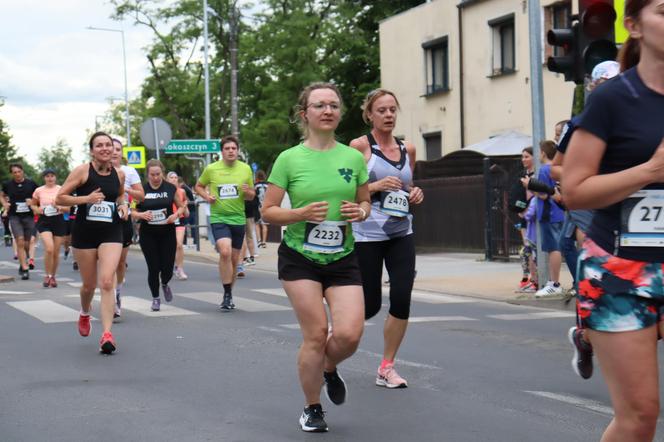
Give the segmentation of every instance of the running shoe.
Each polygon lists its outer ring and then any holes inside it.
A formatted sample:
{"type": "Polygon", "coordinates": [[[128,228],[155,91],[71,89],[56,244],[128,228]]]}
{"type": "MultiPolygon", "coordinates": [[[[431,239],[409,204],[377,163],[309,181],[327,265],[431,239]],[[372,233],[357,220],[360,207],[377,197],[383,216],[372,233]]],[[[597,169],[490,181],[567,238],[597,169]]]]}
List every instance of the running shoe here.
{"type": "Polygon", "coordinates": [[[562,296],[564,292],[562,287],[559,283],[556,287],[553,282],[549,281],[546,286],[536,292],[535,295],[536,298],[542,298],[558,296],[562,296]]]}
{"type": "Polygon", "coordinates": [[[18,260],[18,256],[16,255],[14,255],[13,259],[16,260],[18,260]]]}
{"type": "Polygon", "coordinates": [[[219,308],[223,311],[229,311],[235,308],[235,306],[233,302],[232,294],[228,293],[224,293],[223,300],[219,308]]]}
{"type": "Polygon", "coordinates": [[[21,276],[21,280],[29,280],[29,270],[27,269],[22,269],[20,272],[21,276]]]}
{"type": "Polygon", "coordinates": [[[107,355],[112,353],[116,350],[116,346],[112,334],[109,332],[104,332],[100,340],[100,352],[107,355]]]}
{"type": "Polygon", "coordinates": [[[162,284],[162,291],[166,302],[169,303],[173,300],[173,296],[172,291],[168,284],[162,284]]]}
{"type": "Polygon", "coordinates": [[[407,388],[407,381],[398,374],[394,368],[394,364],[390,364],[382,368],[379,367],[377,374],[376,381],[376,385],[384,387],[391,389],[403,388],[407,388]]]}
{"type": "Polygon", "coordinates": [[[114,320],[117,319],[121,318],[121,308],[116,304],[114,307],[114,317],[113,315],[114,320]]]}
{"type": "Polygon", "coordinates": [[[237,266],[237,278],[239,278],[241,279],[245,277],[244,266],[240,264],[240,265],[237,266]]]}
{"type": "Polygon", "coordinates": [[[179,268],[179,279],[182,280],[186,280],[188,279],[188,275],[186,274],[182,268],[179,268]]]}
{"type": "Polygon", "coordinates": [[[328,427],[324,419],[324,413],[321,404],[314,404],[304,408],[303,412],[299,420],[300,425],[302,430],[306,432],[328,432],[328,427]]]}
{"type": "Polygon", "coordinates": [[[47,275],[46,277],[45,275],[43,282],[43,286],[44,288],[48,288],[50,285],[50,281],[51,277],[47,275]]]}
{"type": "Polygon", "coordinates": [[[151,309],[153,311],[160,311],[160,299],[158,298],[153,298],[151,309]]]}
{"type": "Polygon", "coordinates": [[[74,261],[72,266],[74,271],[78,271],[79,270],[79,266],[77,262],[75,261],[74,261]]]}
{"type": "Polygon", "coordinates": [[[91,328],[90,321],[90,315],[84,315],[80,314],[79,316],[78,325],[78,330],[80,335],[84,337],[87,337],[90,333],[91,328]]]}
{"type": "Polygon", "coordinates": [[[579,330],[575,325],[568,330],[568,338],[570,342],[574,347],[574,355],[572,359],[572,367],[576,374],[585,379],[589,379],[593,373],[593,352],[592,345],[584,340],[582,330],[579,330]]]}
{"type": "Polygon", "coordinates": [[[345,382],[338,372],[338,370],[331,372],[323,372],[325,384],[325,390],[327,398],[335,405],[341,405],[346,401],[347,393],[347,388],[345,382]]]}
{"type": "Polygon", "coordinates": [[[519,291],[523,291],[529,284],[530,282],[529,278],[525,277],[519,282],[518,289],[519,291]]]}
{"type": "Polygon", "coordinates": [[[538,285],[536,282],[530,281],[522,290],[523,292],[528,293],[534,293],[538,291],[538,285]]]}
{"type": "Polygon", "coordinates": [[[29,270],[34,270],[35,268],[34,258],[29,258],[28,262],[29,270]]]}
{"type": "Polygon", "coordinates": [[[255,263],[255,258],[252,256],[248,258],[245,258],[244,263],[244,265],[249,266],[253,266],[257,263],[255,263]]]}
{"type": "Polygon", "coordinates": [[[70,250],[69,248],[68,248],[64,250],[64,260],[67,260],[68,256],[69,256],[70,250]]]}
{"type": "Polygon", "coordinates": [[[52,288],[57,288],[58,286],[57,282],[55,278],[55,276],[51,276],[49,286],[52,288]]]}

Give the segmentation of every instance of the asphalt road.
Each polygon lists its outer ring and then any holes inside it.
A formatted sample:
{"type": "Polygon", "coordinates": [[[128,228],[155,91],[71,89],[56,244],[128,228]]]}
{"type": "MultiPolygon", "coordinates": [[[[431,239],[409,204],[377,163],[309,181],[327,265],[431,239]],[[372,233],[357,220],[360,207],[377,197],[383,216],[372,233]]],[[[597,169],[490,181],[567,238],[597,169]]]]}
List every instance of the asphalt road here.
{"type": "MultiPolygon", "coordinates": [[[[112,357],[98,354],[99,322],[93,322],[91,337],[83,338],[77,334],[78,276],[71,268],[71,259],[62,263],[59,288],[41,289],[41,273],[32,271],[31,280],[0,284],[0,441],[310,441],[598,441],[613,412],[599,370],[587,382],[577,377],[570,368],[571,350],[565,333],[575,320],[569,312],[418,292],[414,297],[411,323],[396,366],[409,383],[409,389],[387,390],[373,385],[382,350],[382,322],[386,309],[367,323],[359,351],[339,368],[349,386],[349,401],[338,408],[322,398],[330,433],[306,435],[297,426],[303,402],[294,364],[300,336],[294,315],[274,273],[249,270],[247,278],[238,282],[235,291],[236,311],[228,313],[219,312],[220,286],[214,264],[187,262],[188,281],[173,281],[174,303],[159,313],[150,312],[144,260],[139,253],[130,254],[122,322],[112,328],[119,350],[112,357]]],[[[0,248],[0,274],[17,273],[9,248],[0,248]]],[[[661,427],[658,440],[664,440],[661,427]]]]}

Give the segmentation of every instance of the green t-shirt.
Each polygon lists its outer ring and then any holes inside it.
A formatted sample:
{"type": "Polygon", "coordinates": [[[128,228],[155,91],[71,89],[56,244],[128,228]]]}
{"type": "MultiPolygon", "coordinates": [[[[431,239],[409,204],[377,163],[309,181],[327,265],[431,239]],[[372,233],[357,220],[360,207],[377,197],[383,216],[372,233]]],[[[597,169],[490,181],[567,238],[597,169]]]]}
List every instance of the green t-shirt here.
{"type": "Polygon", "coordinates": [[[301,208],[313,202],[328,201],[328,210],[326,222],[318,225],[314,223],[300,222],[289,225],[285,232],[284,243],[312,261],[323,264],[333,262],[347,255],[353,250],[354,242],[351,227],[341,215],[340,208],[343,200],[355,202],[357,188],[368,181],[368,174],[364,157],[360,152],[338,142],[334,148],[324,151],[317,151],[300,144],[288,149],[280,154],[273,167],[268,181],[288,192],[292,208],[301,208]]]}
{"type": "Polygon", "coordinates": [[[244,193],[241,188],[242,184],[246,184],[253,189],[253,174],[251,168],[246,163],[236,160],[232,166],[228,166],[222,159],[207,166],[204,170],[198,181],[205,186],[209,186],[211,195],[215,196],[218,199],[210,206],[211,223],[222,223],[232,225],[245,225],[246,221],[245,214],[245,210],[244,193]]]}

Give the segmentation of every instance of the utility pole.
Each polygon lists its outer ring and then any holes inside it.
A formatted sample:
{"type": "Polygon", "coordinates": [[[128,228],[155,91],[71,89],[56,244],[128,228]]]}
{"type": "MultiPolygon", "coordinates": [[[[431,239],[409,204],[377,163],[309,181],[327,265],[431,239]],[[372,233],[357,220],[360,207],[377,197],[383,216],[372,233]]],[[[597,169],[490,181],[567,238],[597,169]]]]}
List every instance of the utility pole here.
{"type": "MultiPolygon", "coordinates": [[[[204,33],[204,92],[205,94],[204,99],[205,121],[205,139],[209,140],[211,136],[210,121],[210,107],[209,84],[208,51],[208,5],[207,0],[203,0],[203,11],[204,33]]],[[[207,153],[207,164],[211,164],[211,155],[207,153]]]]}
{"type": "Polygon", "coordinates": [[[237,63],[238,41],[238,22],[239,16],[235,1],[231,5],[230,22],[230,52],[231,74],[231,134],[239,139],[238,108],[238,87],[237,80],[238,68],[237,63]]]}
{"type": "MultiPolygon", "coordinates": [[[[540,151],[539,144],[545,138],[544,115],[542,65],[542,46],[541,9],[539,0],[528,0],[529,34],[534,37],[530,39],[530,69],[532,125],[532,143],[535,165],[535,170],[538,174],[540,166],[540,151]]],[[[544,258],[541,246],[542,238],[540,224],[537,220],[537,234],[538,284],[541,289],[548,280],[548,260],[544,258]]]]}

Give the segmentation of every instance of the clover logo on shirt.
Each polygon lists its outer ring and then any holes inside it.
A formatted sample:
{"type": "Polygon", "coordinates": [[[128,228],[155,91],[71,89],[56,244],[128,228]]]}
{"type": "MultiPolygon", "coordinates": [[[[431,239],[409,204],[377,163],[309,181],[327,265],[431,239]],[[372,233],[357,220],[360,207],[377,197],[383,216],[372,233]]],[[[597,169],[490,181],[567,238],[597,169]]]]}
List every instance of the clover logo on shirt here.
{"type": "Polygon", "coordinates": [[[349,183],[351,182],[353,170],[352,169],[344,168],[340,168],[342,169],[338,169],[338,170],[340,174],[347,183],[349,183]]]}

